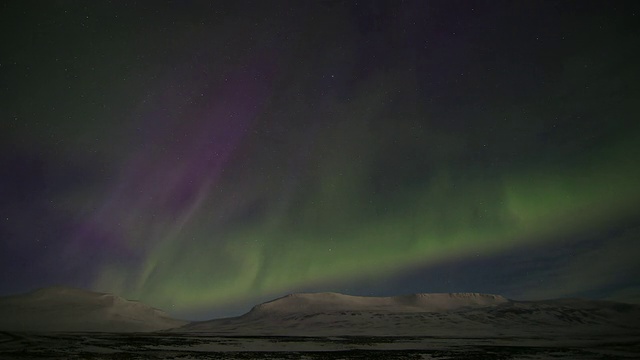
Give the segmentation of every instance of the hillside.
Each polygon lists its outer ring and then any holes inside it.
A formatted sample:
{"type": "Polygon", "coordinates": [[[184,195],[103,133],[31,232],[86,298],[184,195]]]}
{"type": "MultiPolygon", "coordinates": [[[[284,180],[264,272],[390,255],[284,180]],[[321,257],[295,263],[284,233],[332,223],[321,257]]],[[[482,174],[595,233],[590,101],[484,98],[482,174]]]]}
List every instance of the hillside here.
{"type": "Polygon", "coordinates": [[[51,287],[20,295],[9,296],[0,298],[0,330],[7,331],[90,331],[113,332],[131,332],[154,331],[171,328],[183,325],[188,322],[170,318],[165,312],[136,301],[130,301],[114,295],[63,287],[51,287]]]}
{"type": "Polygon", "coordinates": [[[569,299],[529,302],[512,301],[498,295],[467,293],[437,294],[419,294],[391,297],[362,297],[331,293],[293,294],[255,306],[250,312],[239,317],[192,323],[172,331],[185,332],[202,332],[226,335],[338,336],[344,335],[365,336],[453,336],[457,337],[520,336],[541,335],[548,336],[613,334],[640,334],[640,306],[612,302],[569,299]]]}

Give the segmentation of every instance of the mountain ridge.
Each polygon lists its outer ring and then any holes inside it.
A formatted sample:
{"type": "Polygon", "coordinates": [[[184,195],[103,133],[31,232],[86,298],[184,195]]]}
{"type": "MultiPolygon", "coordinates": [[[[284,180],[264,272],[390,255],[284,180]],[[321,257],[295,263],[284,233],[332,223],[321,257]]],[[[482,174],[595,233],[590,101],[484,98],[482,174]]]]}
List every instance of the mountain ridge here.
{"type": "Polygon", "coordinates": [[[424,336],[468,337],[533,336],[564,336],[568,335],[593,336],[599,334],[640,336],[640,305],[603,300],[555,299],[539,301],[518,301],[508,299],[500,295],[477,293],[419,293],[384,297],[358,296],[327,292],[315,293],[294,293],[259,304],[246,313],[236,317],[193,322],[173,319],[165,312],[134,300],[128,300],[112,294],[58,286],[36,290],[26,294],[0,297],[0,331],[146,332],[153,331],[164,331],[188,333],[203,333],[227,336],[424,336]]]}
{"type": "Polygon", "coordinates": [[[507,299],[499,295],[476,293],[420,293],[383,297],[349,295],[332,292],[322,292],[318,293],[293,293],[255,306],[247,313],[241,316],[256,316],[269,313],[284,314],[296,311],[317,312],[346,311],[373,311],[396,312],[411,312],[442,311],[465,307],[472,307],[491,306],[507,302],[507,299]]]}
{"type": "Polygon", "coordinates": [[[55,286],[38,289],[24,294],[0,297],[0,330],[17,331],[90,331],[121,332],[141,332],[163,330],[184,325],[189,322],[172,318],[164,311],[134,300],[128,300],[113,294],[91,291],[69,287],[55,286]]]}
{"type": "Polygon", "coordinates": [[[281,336],[443,336],[464,337],[511,336],[563,336],[567,334],[592,335],[603,333],[618,335],[633,334],[640,335],[640,306],[609,301],[574,299],[554,299],[539,301],[521,301],[511,300],[499,295],[476,293],[422,293],[385,297],[368,297],[347,295],[338,293],[295,293],[256,305],[249,312],[236,317],[196,322],[169,331],[176,332],[196,332],[222,335],[281,336]]]}

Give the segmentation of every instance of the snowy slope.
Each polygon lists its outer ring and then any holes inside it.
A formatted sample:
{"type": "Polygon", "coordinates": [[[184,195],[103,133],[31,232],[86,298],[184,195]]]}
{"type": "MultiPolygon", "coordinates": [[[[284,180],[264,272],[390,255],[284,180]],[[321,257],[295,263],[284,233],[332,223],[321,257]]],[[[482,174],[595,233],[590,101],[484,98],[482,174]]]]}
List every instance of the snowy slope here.
{"type": "Polygon", "coordinates": [[[0,298],[0,330],[9,331],[88,331],[121,332],[153,331],[171,328],[183,325],[188,322],[170,318],[167,313],[136,301],[131,301],[109,294],[93,292],[77,289],[61,287],[52,287],[35,291],[27,294],[4,297],[0,298]]]}
{"type": "Polygon", "coordinates": [[[336,293],[301,293],[288,295],[284,297],[255,306],[248,315],[257,317],[278,314],[282,315],[293,313],[320,313],[342,311],[371,311],[393,313],[422,312],[436,312],[456,309],[464,307],[475,307],[492,306],[509,301],[502,296],[485,294],[469,293],[415,294],[402,296],[386,297],[373,297],[353,296],[336,293]]]}
{"type": "Polygon", "coordinates": [[[464,337],[515,336],[546,336],[620,334],[640,334],[640,306],[600,301],[574,300],[556,300],[536,302],[519,302],[507,300],[503,296],[470,293],[438,294],[421,294],[393,297],[360,297],[331,293],[314,294],[294,294],[259,305],[243,316],[189,324],[173,331],[202,332],[229,335],[341,336],[348,335],[371,336],[433,336],[464,337]]]}

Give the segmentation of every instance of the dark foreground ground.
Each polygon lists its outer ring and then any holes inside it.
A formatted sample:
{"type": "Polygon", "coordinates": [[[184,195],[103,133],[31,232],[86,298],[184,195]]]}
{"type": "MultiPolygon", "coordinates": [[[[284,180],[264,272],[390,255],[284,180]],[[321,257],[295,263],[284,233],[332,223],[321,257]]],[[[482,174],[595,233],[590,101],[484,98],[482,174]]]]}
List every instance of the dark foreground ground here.
{"type": "Polygon", "coordinates": [[[536,338],[453,338],[431,337],[267,337],[209,336],[201,334],[170,334],[166,333],[144,334],[74,333],[51,333],[45,334],[0,332],[0,359],[640,359],[640,339],[636,337],[556,339],[540,337],[536,338]]]}

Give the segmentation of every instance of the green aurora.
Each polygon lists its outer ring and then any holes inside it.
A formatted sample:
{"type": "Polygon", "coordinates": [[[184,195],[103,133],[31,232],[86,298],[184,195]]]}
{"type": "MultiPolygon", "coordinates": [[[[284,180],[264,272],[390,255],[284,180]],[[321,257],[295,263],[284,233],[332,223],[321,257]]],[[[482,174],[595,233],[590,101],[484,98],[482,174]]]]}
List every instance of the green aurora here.
{"type": "MultiPolygon", "coordinates": [[[[3,263],[0,290],[8,292],[59,283],[115,293],[188,317],[220,309],[234,309],[292,291],[342,289],[363,281],[373,294],[439,287],[428,283],[404,286],[403,274],[476,259],[508,258],[513,251],[556,249],[566,246],[577,249],[559,261],[572,271],[539,294],[560,297],[596,293],[599,298],[633,292],[640,284],[620,279],[619,273],[638,274],[639,268],[628,255],[600,283],[577,279],[588,255],[602,269],[615,263],[619,248],[637,249],[640,181],[639,69],[632,54],[640,50],[630,12],[563,9],[546,16],[550,4],[535,5],[539,12],[514,4],[501,8],[484,2],[471,12],[464,5],[388,4],[370,25],[368,18],[376,11],[338,3],[293,6],[291,16],[273,8],[244,12],[229,5],[234,18],[158,5],[158,17],[146,17],[146,9],[91,5],[71,8],[67,23],[56,17],[67,14],[61,6],[50,3],[47,14],[30,14],[6,6],[5,38],[10,56],[2,65],[5,83],[0,139],[4,169],[0,259],[3,263]],[[587,241],[603,243],[601,251],[578,252],[587,241]],[[604,235],[618,231],[626,233],[610,240],[604,235]]],[[[528,276],[508,278],[500,289],[517,289],[538,280],[533,268],[528,276]]],[[[472,291],[483,291],[489,285],[479,281],[472,291]]],[[[512,269],[487,268],[502,275],[512,269]]]]}

